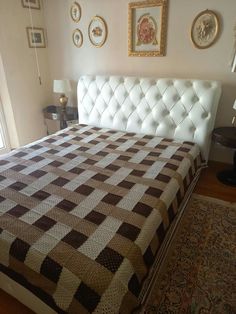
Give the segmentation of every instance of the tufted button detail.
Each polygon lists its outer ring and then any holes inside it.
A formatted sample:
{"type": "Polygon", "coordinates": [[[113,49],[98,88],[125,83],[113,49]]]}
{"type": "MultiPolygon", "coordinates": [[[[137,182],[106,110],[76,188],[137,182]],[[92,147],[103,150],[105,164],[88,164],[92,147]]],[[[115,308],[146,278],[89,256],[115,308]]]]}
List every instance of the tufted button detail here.
{"type": "Polygon", "coordinates": [[[168,82],[167,80],[167,85],[172,86],[173,85],[173,81],[169,80],[168,82]]]}
{"type": "Polygon", "coordinates": [[[208,113],[206,112],[205,111],[202,115],[203,120],[204,119],[208,118],[208,113]]]}
{"type": "Polygon", "coordinates": [[[156,94],[155,98],[157,99],[155,100],[160,100],[161,99],[161,95],[160,94],[156,94]]]}
{"type": "Polygon", "coordinates": [[[199,101],[199,97],[196,95],[194,95],[191,100],[192,100],[193,103],[195,103],[199,101]]]}
{"type": "Polygon", "coordinates": [[[166,109],[162,111],[162,116],[166,116],[169,115],[170,112],[166,109]]]}
{"type": "Polygon", "coordinates": [[[192,86],[192,82],[191,81],[187,81],[185,84],[186,87],[188,88],[192,86]]]}
{"type": "Polygon", "coordinates": [[[182,115],[183,118],[186,118],[188,114],[187,112],[184,112],[182,115]]]}
{"type": "Polygon", "coordinates": [[[176,95],[173,96],[173,101],[175,101],[175,102],[180,100],[180,96],[176,94],[176,95]]]}

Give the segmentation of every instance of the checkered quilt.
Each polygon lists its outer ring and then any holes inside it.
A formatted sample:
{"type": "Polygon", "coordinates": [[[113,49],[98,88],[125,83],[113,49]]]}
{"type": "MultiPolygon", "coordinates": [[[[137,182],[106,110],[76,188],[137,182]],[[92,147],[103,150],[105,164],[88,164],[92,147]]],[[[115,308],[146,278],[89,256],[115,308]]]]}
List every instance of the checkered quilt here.
{"type": "Polygon", "coordinates": [[[201,162],[198,146],[189,142],[180,143],[167,139],[157,137],[126,133],[80,125],[60,132],[54,135],[15,151],[0,160],[0,270],[28,289],[59,313],[129,313],[139,306],[139,297],[142,286],[170,224],[175,217],[186,190],[201,162]]]}

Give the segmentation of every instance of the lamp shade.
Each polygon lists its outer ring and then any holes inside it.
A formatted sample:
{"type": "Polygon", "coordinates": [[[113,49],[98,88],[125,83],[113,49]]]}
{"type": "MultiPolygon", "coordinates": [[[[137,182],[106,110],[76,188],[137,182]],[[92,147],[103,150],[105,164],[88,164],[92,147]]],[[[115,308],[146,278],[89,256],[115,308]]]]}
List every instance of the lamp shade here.
{"type": "Polygon", "coordinates": [[[236,100],[235,100],[233,105],[233,109],[235,109],[236,111],[236,100]]]}
{"type": "Polygon", "coordinates": [[[71,92],[71,85],[69,80],[67,79],[63,80],[54,80],[53,91],[56,93],[63,93],[63,94],[71,92]]]}

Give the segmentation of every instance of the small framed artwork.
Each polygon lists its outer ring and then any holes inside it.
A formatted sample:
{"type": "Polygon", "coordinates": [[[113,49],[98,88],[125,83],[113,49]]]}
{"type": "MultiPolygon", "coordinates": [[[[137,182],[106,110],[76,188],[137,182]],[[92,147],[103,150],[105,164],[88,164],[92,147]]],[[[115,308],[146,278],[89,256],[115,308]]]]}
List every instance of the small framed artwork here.
{"type": "Polygon", "coordinates": [[[39,28],[33,27],[35,28],[29,27],[26,28],[28,40],[29,46],[31,48],[45,48],[46,46],[44,33],[44,29],[43,28],[39,28]]]}
{"type": "Polygon", "coordinates": [[[25,8],[37,9],[40,10],[40,0],[22,0],[22,6],[25,8]]]}
{"type": "Polygon", "coordinates": [[[200,49],[204,49],[209,47],[213,45],[217,39],[219,34],[219,19],[215,12],[210,10],[206,10],[201,12],[195,17],[195,18],[192,24],[191,31],[191,39],[195,47],[199,48],[200,49]]]}
{"type": "Polygon", "coordinates": [[[83,37],[82,33],[79,29],[75,29],[72,35],[72,39],[74,44],[77,48],[81,47],[83,43],[83,37]]]}
{"type": "Polygon", "coordinates": [[[108,32],[107,27],[105,20],[101,17],[100,16],[97,16],[93,17],[89,25],[88,29],[88,33],[90,41],[95,47],[102,47],[106,41],[108,32]]]}
{"type": "Polygon", "coordinates": [[[79,4],[80,3],[74,2],[71,7],[70,12],[71,17],[74,22],[78,23],[81,18],[81,8],[79,4]]]}
{"type": "Polygon", "coordinates": [[[164,56],[166,51],[166,44],[167,22],[167,14],[168,4],[167,0],[151,0],[149,1],[145,1],[129,3],[129,33],[128,52],[129,56],[164,56]]]}

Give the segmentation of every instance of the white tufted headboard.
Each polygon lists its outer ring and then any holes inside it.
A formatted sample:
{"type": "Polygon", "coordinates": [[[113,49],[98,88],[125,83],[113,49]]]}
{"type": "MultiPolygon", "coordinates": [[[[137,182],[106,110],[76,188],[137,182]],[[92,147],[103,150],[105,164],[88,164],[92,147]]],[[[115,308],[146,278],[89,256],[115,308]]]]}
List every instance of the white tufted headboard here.
{"type": "Polygon", "coordinates": [[[141,133],[176,139],[191,141],[197,143],[200,147],[204,158],[207,160],[210,146],[211,134],[214,125],[217,108],[221,92],[221,86],[219,82],[189,79],[151,78],[120,77],[116,76],[83,76],[79,79],[78,88],[78,97],[79,123],[129,132],[141,133]]]}

